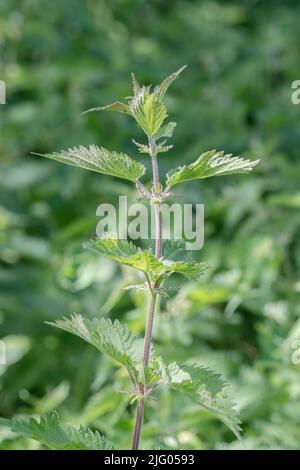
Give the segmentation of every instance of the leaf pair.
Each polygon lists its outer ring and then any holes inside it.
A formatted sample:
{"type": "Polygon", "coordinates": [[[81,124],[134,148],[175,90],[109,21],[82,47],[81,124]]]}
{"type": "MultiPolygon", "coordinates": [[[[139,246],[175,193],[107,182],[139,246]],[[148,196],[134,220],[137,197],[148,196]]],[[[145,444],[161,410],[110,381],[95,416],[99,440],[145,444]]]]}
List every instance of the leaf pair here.
{"type": "MultiPolygon", "coordinates": [[[[157,259],[150,250],[142,250],[126,240],[106,235],[96,240],[92,240],[84,245],[91,251],[92,251],[105,257],[121,263],[148,274],[151,279],[155,281],[158,280],[162,281],[168,277],[173,273],[178,273],[190,279],[195,279],[202,275],[208,267],[206,263],[199,263],[184,261],[176,261],[164,258],[157,259]]],[[[174,245],[177,246],[176,242],[174,245]]]]}
{"type": "Polygon", "coordinates": [[[142,361],[142,340],[136,336],[124,325],[117,321],[112,322],[108,319],[92,320],[85,319],[80,315],[73,314],[70,318],[65,318],[49,324],[77,335],[126,367],[136,387],[142,380],[147,390],[163,384],[178,392],[183,393],[209,411],[228,426],[236,436],[240,438],[240,422],[235,411],[234,404],[229,397],[227,384],[222,380],[220,375],[210,369],[201,367],[195,365],[191,366],[185,365],[181,367],[176,362],[166,365],[161,358],[152,356],[149,367],[144,367],[142,361]]]}
{"type": "MultiPolygon", "coordinates": [[[[132,159],[126,154],[108,150],[104,148],[94,145],[90,145],[89,148],[83,146],[71,148],[67,150],[50,154],[43,154],[33,153],[36,155],[43,156],[47,158],[112,176],[121,178],[136,182],[145,174],[146,169],[144,165],[132,159]]],[[[248,173],[258,164],[259,160],[253,161],[234,156],[230,154],[224,155],[224,152],[219,152],[212,150],[204,153],[194,162],[189,165],[185,165],[168,174],[166,184],[168,188],[172,187],[183,182],[205,178],[213,176],[226,175],[238,173],[248,173]]],[[[175,128],[175,123],[170,123],[160,129],[160,137],[171,135],[171,131],[175,128]]],[[[135,142],[141,153],[149,153],[150,150],[148,146],[135,142]]],[[[164,147],[163,144],[158,144],[158,151],[166,151],[170,147],[164,147]]]]}
{"type": "Polygon", "coordinates": [[[163,123],[167,116],[167,111],[163,101],[165,94],[172,83],[187,66],[183,66],[177,71],[166,78],[160,85],[156,86],[151,93],[151,86],[140,86],[134,75],[132,73],[133,85],[133,97],[128,97],[128,103],[116,102],[105,106],[88,109],[86,112],[99,111],[103,110],[121,112],[132,116],[147,135],[158,139],[162,137],[170,137],[172,134],[176,123],[169,123],[162,127],[163,123]]]}

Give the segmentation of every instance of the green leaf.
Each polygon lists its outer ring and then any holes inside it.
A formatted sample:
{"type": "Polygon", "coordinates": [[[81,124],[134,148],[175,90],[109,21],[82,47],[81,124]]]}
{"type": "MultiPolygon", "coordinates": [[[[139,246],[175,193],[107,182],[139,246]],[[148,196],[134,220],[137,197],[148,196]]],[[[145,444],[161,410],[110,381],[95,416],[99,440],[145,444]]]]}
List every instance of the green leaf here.
{"type": "Polygon", "coordinates": [[[104,235],[103,237],[96,240],[92,240],[86,243],[84,246],[91,251],[94,252],[125,265],[129,266],[146,273],[160,272],[162,268],[162,264],[155,257],[153,253],[148,250],[143,251],[133,244],[124,239],[117,239],[117,238],[104,235]]]}
{"type": "Polygon", "coordinates": [[[195,260],[193,260],[193,252],[185,248],[185,241],[180,239],[166,239],[164,240],[163,241],[163,253],[165,257],[166,258],[173,261],[177,261],[194,262],[195,265],[195,260]]]}
{"type": "Polygon", "coordinates": [[[68,426],[61,423],[58,415],[55,411],[54,413],[44,415],[39,420],[35,418],[25,419],[0,419],[0,423],[10,428],[12,432],[37,441],[53,450],[113,450],[112,445],[105,440],[97,431],[93,432],[90,428],[83,426],[77,428],[73,426],[68,426]]]}
{"type": "Polygon", "coordinates": [[[169,122],[160,128],[154,136],[156,140],[160,139],[161,138],[171,138],[173,134],[175,128],[177,124],[175,123],[177,122],[169,122]]]}
{"type": "Polygon", "coordinates": [[[150,364],[150,370],[147,375],[153,380],[156,376],[157,384],[162,383],[179,392],[183,393],[206,409],[219,419],[240,439],[240,434],[241,428],[235,405],[230,396],[228,384],[223,381],[221,375],[210,369],[194,365],[190,366],[188,365],[180,366],[174,362],[168,365],[164,364],[161,358],[155,358],[150,364]]]}
{"type": "Polygon", "coordinates": [[[208,263],[202,262],[198,262],[193,259],[191,251],[185,249],[185,242],[182,240],[163,240],[164,265],[169,264],[170,268],[173,264],[174,272],[181,274],[190,279],[196,279],[200,277],[209,267],[208,263]]]}
{"type": "Polygon", "coordinates": [[[181,73],[187,66],[188,65],[184,65],[178,70],[164,79],[161,84],[156,87],[155,88],[154,92],[156,93],[160,100],[162,100],[169,87],[175,79],[177,79],[181,73]]]}
{"type": "MultiPolygon", "coordinates": [[[[162,101],[167,90],[171,84],[180,74],[184,70],[186,66],[183,66],[177,71],[169,76],[159,85],[155,87],[155,88],[152,94],[149,86],[141,86],[132,72],[132,78],[134,97],[128,97],[128,104],[117,101],[111,104],[104,106],[91,108],[83,113],[83,114],[96,111],[114,111],[124,113],[132,116],[147,135],[153,136],[157,134],[167,116],[167,111],[163,101],[162,101]]],[[[168,123],[161,131],[156,138],[167,137],[171,137],[176,123],[168,123]]]]}
{"type": "Polygon", "coordinates": [[[158,279],[163,280],[173,273],[179,273],[190,279],[197,279],[208,267],[206,263],[198,263],[183,261],[175,261],[163,258],[157,259],[150,250],[145,250],[143,251],[130,242],[105,235],[101,238],[96,240],[92,240],[84,245],[86,248],[94,252],[148,274],[154,280],[158,279]]]}
{"type": "Polygon", "coordinates": [[[109,319],[102,318],[93,320],[85,319],[80,315],[74,314],[69,318],[65,318],[52,322],[46,322],[49,324],[78,336],[94,346],[99,350],[119,362],[126,367],[132,380],[136,382],[137,374],[136,364],[140,363],[142,358],[143,340],[134,335],[125,324],[121,324],[117,319],[113,322],[109,319]]]}
{"type": "Polygon", "coordinates": [[[82,113],[83,114],[90,113],[88,112],[108,111],[113,111],[123,113],[130,115],[131,115],[131,112],[129,106],[126,104],[118,101],[104,106],[91,108],[82,113]]]}
{"type": "Polygon", "coordinates": [[[83,146],[71,148],[66,151],[62,151],[58,153],[46,154],[34,154],[61,162],[87,169],[104,174],[114,176],[132,181],[136,181],[144,175],[146,169],[142,164],[132,159],[124,153],[119,153],[94,145],[90,145],[89,148],[83,146]]]}
{"type": "Polygon", "coordinates": [[[167,175],[167,186],[171,187],[177,184],[187,181],[205,178],[213,176],[240,173],[248,173],[258,164],[259,160],[252,161],[238,157],[234,157],[230,154],[224,155],[224,152],[217,152],[215,149],[204,153],[194,162],[179,168],[170,174],[167,175]]]}
{"type": "Polygon", "coordinates": [[[135,73],[131,73],[133,88],[134,95],[137,95],[139,92],[141,88],[140,84],[139,83],[134,74],[135,73]]]}
{"type": "Polygon", "coordinates": [[[177,273],[182,275],[189,279],[196,279],[200,277],[209,267],[206,263],[203,262],[199,263],[195,263],[183,261],[174,261],[163,258],[162,261],[164,268],[165,272],[170,273],[177,273]]]}
{"type": "Polygon", "coordinates": [[[143,86],[135,96],[129,101],[129,105],[132,115],[135,119],[139,125],[144,131],[148,135],[155,135],[161,126],[164,120],[167,116],[167,111],[165,106],[155,93],[149,93],[148,88],[143,86]]]}

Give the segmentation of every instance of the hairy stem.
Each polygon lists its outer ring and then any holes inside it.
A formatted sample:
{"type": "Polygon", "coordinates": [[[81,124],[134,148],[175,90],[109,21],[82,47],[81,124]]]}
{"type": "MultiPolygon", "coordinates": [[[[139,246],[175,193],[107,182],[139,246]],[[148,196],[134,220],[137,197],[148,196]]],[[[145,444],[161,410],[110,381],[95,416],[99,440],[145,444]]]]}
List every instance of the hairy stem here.
{"type": "MultiPolygon", "coordinates": [[[[150,290],[151,294],[151,298],[148,311],[146,325],[144,341],[143,362],[146,367],[149,363],[153,326],[154,316],[157,297],[158,295],[157,290],[159,287],[159,283],[154,283],[153,288],[150,290]]],[[[139,447],[144,411],[144,404],[145,392],[147,392],[142,384],[139,385],[139,392],[140,398],[137,407],[135,424],[132,445],[132,450],[137,450],[139,447]]],[[[151,156],[153,181],[153,194],[159,196],[161,192],[157,160],[156,145],[155,140],[151,137],[149,137],[149,146],[151,151],[150,156],[151,156]]],[[[155,212],[155,256],[159,259],[162,255],[162,220],[160,208],[160,204],[156,203],[154,208],[155,212]]]]}
{"type": "Polygon", "coordinates": [[[153,325],[154,315],[157,296],[156,292],[152,294],[152,295],[149,307],[147,318],[145,334],[144,343],[143,361],[145,366],[147,366],[149,362],[152,335],[153,325]]]}
{"type": "Polygon", "coordinates": [[[136,417],[134,431],[132,445],[132,450],[138,450],[142,426],[143,417],[144,413],[144,400],[140,399],[137,404],[136,417]]]}

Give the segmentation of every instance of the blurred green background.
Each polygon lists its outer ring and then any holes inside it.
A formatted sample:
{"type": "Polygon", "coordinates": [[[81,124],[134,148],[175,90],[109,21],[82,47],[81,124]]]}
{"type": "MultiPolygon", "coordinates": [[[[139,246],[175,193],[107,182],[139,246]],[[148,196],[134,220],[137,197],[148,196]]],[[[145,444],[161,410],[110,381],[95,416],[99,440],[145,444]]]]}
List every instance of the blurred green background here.
{"type": "MultiPolygon", "coordinates": [[[[74,311],[90,317],[104,315],[127,322],[134,331],[143,335],[147,299],[144,294],[121,290],[133,273],[83,250],[82,243],[95,235],[97,206],[102,202],[116,202],[120,194],[135,198],[135,190],[125,182],[30,156],[31,151],[43,153],[93,143],[124,152],[148,165],[147,157],[138,155],[130,138],[143,139],[131,118],[113,113],[97,113],[81,116],[82,110],[121,99],[131,93],[130,74],[133,70],[141,83],[154,84],[186,63],[188,68],[170,89],[166,101],[171,119],[178,122],[173,141],[175,149],[159,158],[161,173],[198,157],[202,151],[214,148],[252,158],[261,158],[261,164],[250,174],[204,180],[180,187],[186,202],[205,203],[205,246],[197,256],[212,266],[211,272],[197,283],[185,281],[179,293],[161,304],[162,311],[156,318],[154,337],[157,351],[167,360],[192,361],[217,368],[233,386],[233,394],[240,409],[246,445],[250,448],[300,448],[300,365],[292,364],[293,341],[300,338],[299,155],[300,140],[299,119],[300,107],[291,104],[291,81],[300,79],[299,28],[300,4],[296,1],[215,1],[149,0],[71,1],[2,0],[0,7],[1,78],[7,85],[7,105],[1,105],[0,222],[0,336],[6,342],[8,366],[0,366],[0,417],[41,413],[57,409],[66,423],[84,423],[104,433],[118,448],[130,447],[134,411],[125,392],[129,387],[124,370],[75,337],[44,324],[74,311]]],[[[240,448],[230,431],[196,405],[165,389],[147,406],[142,446],[152,448],[159,442],[167,448],[200,449],[240,448]]],[[[4,428],[0,430],[0,449],[35,449],[38,443],[20,438],[4,428]]]]}

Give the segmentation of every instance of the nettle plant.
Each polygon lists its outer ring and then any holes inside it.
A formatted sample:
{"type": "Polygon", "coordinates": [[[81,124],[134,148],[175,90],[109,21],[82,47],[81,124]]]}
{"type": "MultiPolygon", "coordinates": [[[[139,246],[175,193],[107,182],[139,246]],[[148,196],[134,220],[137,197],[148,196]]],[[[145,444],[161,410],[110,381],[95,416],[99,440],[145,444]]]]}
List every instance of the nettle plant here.
{"type": "MultiPolygon", "coordinates": [[[[160,181],[158,165],[158,155],[167,151],[173,147],[166,144],[167,139],[171,138],[176,124],[175,122],[166,122],[168,115],[164,100],[165,94],[171,84],[186,67],[183,67],[164,80],[152,90],[150,86],[140,86],[133,74],[133,96],[128,98],[126,103],[116,102],[106,106],[92,109],[87,111],[113,111],[123,113],[133,118],[146,135],[147,143],[134,142],[140,152],[150,156],[152,167],[152,183],[150,189],[139,180],[146,172],[144,165],[132,159],[128,155],[93,145],[88,148],[82,146],[58,153],[42,155],[48,158],[101,173],[129,180],[135,184],[139,195],[149,199],[155,210],[155,247],[142,250],[129,241],[107,234],[86,244],[86,248],[98,255],[108,258],[140,271],[145,277],[145,284],[140,285],[149,292],[149,306],[146,323],[144,340],[138,337],[130,331],[126,325],[104,318],[90,320],[76,314],[50,324],[78,336],[123,365],[127,370],[132,386],[132,395],[131,404],[136,404],[136,411],[132,442],[132,449],[139,449],[145,404],[159,386],[165,385],[178,392],[186,395],[213,414],[230,428],[238,439],[240,435],[240,423],[234,404],[229,394],[229,387],[216,372],[197,364],[190,365],[165,362],[162,357],[157,356],[152,345],[152,334],[154,317],[158,296],[166,294],[165,282],[174,273],[179,273],[189,279],[196,279],[206,271],[208,265],[187,260],[186,252],[177,241],[168,241],[165,253],[162,238],[162,218],[159,206],[172,194],[172,188],[180,183],[220,175],[250,172],[259,161],[251,161],[213,150],[208,151],[199,156],[195,162],[182,166],[168,174],[164,186],[160,181]]],[[[44,416],[39,420],[13,420],[10,425],[14,431],[38,440],[51,448],[60,449],[108,449],[113,447],[100,434],[84,427],[78,429],[60,424],[58,414],[44,416]]]]}

